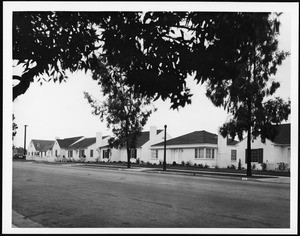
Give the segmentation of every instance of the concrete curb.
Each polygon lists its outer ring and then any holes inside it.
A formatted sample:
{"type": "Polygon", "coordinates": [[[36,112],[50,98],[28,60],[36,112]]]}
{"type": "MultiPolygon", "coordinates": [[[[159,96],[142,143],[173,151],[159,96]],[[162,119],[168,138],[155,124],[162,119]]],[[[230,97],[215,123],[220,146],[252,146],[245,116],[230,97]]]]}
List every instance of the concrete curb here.
{"type": "Polygon", "coordinates": [[[13,210],[12,211],[12,227],[15,228],[41,228],[44,227],[40,224],[36,222],[29,219],[13,210]]]}

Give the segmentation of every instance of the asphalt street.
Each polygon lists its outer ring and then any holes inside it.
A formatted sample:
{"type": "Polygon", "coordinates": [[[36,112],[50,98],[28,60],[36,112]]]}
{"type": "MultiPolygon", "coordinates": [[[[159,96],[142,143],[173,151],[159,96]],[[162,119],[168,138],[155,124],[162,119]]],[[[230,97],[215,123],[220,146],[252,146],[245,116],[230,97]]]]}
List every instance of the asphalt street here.
{"type": "Polygon", "coordinates": [[[283,184],[253,181],[242,181],[241,179],[215,178],[208,176],[193,176],[156,173],[123,169],[93,168],[87,168],[71,165],[51,165],[26,162],[13,162],[13,187],[12,200],[13,216],[12,223],[18,227],[26,227],[17,223],[20,218],[36,223],[36,227],[73,228],[129,227],[148,228],[271,228],[290,228],[290,184],[283,184]]]}

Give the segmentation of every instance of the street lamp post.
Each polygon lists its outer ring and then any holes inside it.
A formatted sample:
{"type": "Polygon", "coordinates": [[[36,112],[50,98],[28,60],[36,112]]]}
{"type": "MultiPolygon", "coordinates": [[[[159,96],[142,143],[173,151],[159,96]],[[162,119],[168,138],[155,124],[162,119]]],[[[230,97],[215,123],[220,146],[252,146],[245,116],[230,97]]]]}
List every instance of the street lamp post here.
{"type": "Polygon", "coordinates": [[[26,129],[28,125],[24,125],[25,130],[24,135],[24,158],[26,155],[26,129]]]}
{"type": "Polygon", "coordinates": [[[165,128],[164,133],[164,154],[163,169],[165,172],[166,168],[166,131],[167,125],[165,125],[164,128],[165,128]]]}

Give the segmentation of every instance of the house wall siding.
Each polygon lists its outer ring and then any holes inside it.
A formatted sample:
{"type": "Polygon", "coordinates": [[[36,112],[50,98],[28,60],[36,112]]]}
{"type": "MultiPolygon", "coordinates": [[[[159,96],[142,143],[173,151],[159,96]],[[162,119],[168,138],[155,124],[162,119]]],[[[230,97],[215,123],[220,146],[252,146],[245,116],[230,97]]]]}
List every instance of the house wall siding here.
{"type": "MultiPolygon", "coordinates": [[[[180,145],[180,149],[178,145],[174,146],[167,146],[166,149],[166,163],[169,164],[173,164],[173,162],[175,162],[180,165],[183,161],[186,165],[187,161],[190,165],[198,164],[207,165],[210,167],[215,167],[216,165],[217,151],[217,145],[213,144],[198,144],[194,145],[194,146],[190,144],[191,145],[180,145]],[[195,149],[199,149],[200,148],[204,148],[204,153],[206,153],[206,148],[213,149],[214,151],[214,158],[195,158],[195,149]]],[[[152,150],[158,150],[158,160],[154,161],[156,162],[163,162],[164,154],[164,149],[162,146],[152,147],[152,150]]],[[[154,160],[150,160],[153,162],[154,160]]]]}
{"type": "MultiPolygon", "coordinates": [[[[265,144],[261,142],[260,136],[252,142],[251,143],[251,149],[257,149],[262,148],[263,150],[263,162],[267,164],[267,170],[270,169],[274,170],[278,167],[278,163],[283,162],[289,164],[288,148],[290,148],[288,146],[282,147],[284,146],[278,146],[274,145],[274,143],[267,139],[266,140],[265,144]]],[[[247,147],[247,140],[246,138],[240,142],[237,146],[238,153],[237,155],[237,159],[241,159],[241,161],[242,167],[247,168],[247,164],[245,162],[245,151],[247,147]]],[[[260,164],[256,162],[251,162],[256,165],[256,169],[262,169],[261,164],[260,164]]]]}

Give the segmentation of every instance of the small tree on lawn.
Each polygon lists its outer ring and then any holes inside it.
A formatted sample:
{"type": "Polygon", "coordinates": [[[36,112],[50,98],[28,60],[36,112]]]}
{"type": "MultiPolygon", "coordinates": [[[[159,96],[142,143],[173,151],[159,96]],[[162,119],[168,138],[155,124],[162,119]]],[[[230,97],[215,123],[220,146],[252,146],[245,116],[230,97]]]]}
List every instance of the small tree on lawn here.
{"type": "Polygon", "coordinates": [[[109,145],[116,148],[125,146],[127,151],[127,167],[130,168],[130,164],[131,150],[136,148],[136,141],[148,119],[152,112],[156,110],[151,104],[152,99],[143,96],[134,92],[133,86],[129,86],[124,83],[124,75],[118,68],[109,66],[99,61],[99,70],[92,75],[99,78],[105,100],[101,102],[90,94],[84,91],[84,95],[93,109],[92,113],[99,116],[102,121],[106,120],[108,128],[112,128],[112,131],[115,137],[109,139],[109,145]]]}
{"type": "Polygon", "coordinates": [[[222,80],[216,80],[212,79],[208,82],[207,89],[207,95],[216,106],[223,106],[228,112],[232,114],[232,118],[221,127],[219,131],[223,137],[229,136],[233,139],[236,135],[241,140],[245,131],[247,134],[247,153],[246,157],[247,165],[247,176],[251,176],[251,141],[260,135],[264,144],[266,138],[273,140],[277,133],[277,127],[283,120],[287,120],[290,113],[290,101],[286,102],[278,97],[267,100],[267,97],[272,96],[280,85],[276,80],[271,81],[270,77],[276,74],[277,68],[286,57],[288,53],[278,50],[278,43],[277,39],[279,22],[275,19],[268,18],[269,16],[261,14],[250,14],[241,19],[237,32],[239,36],[237,43],[236,57],[233,56],[232,64],[238,72],[222,80]]]}

